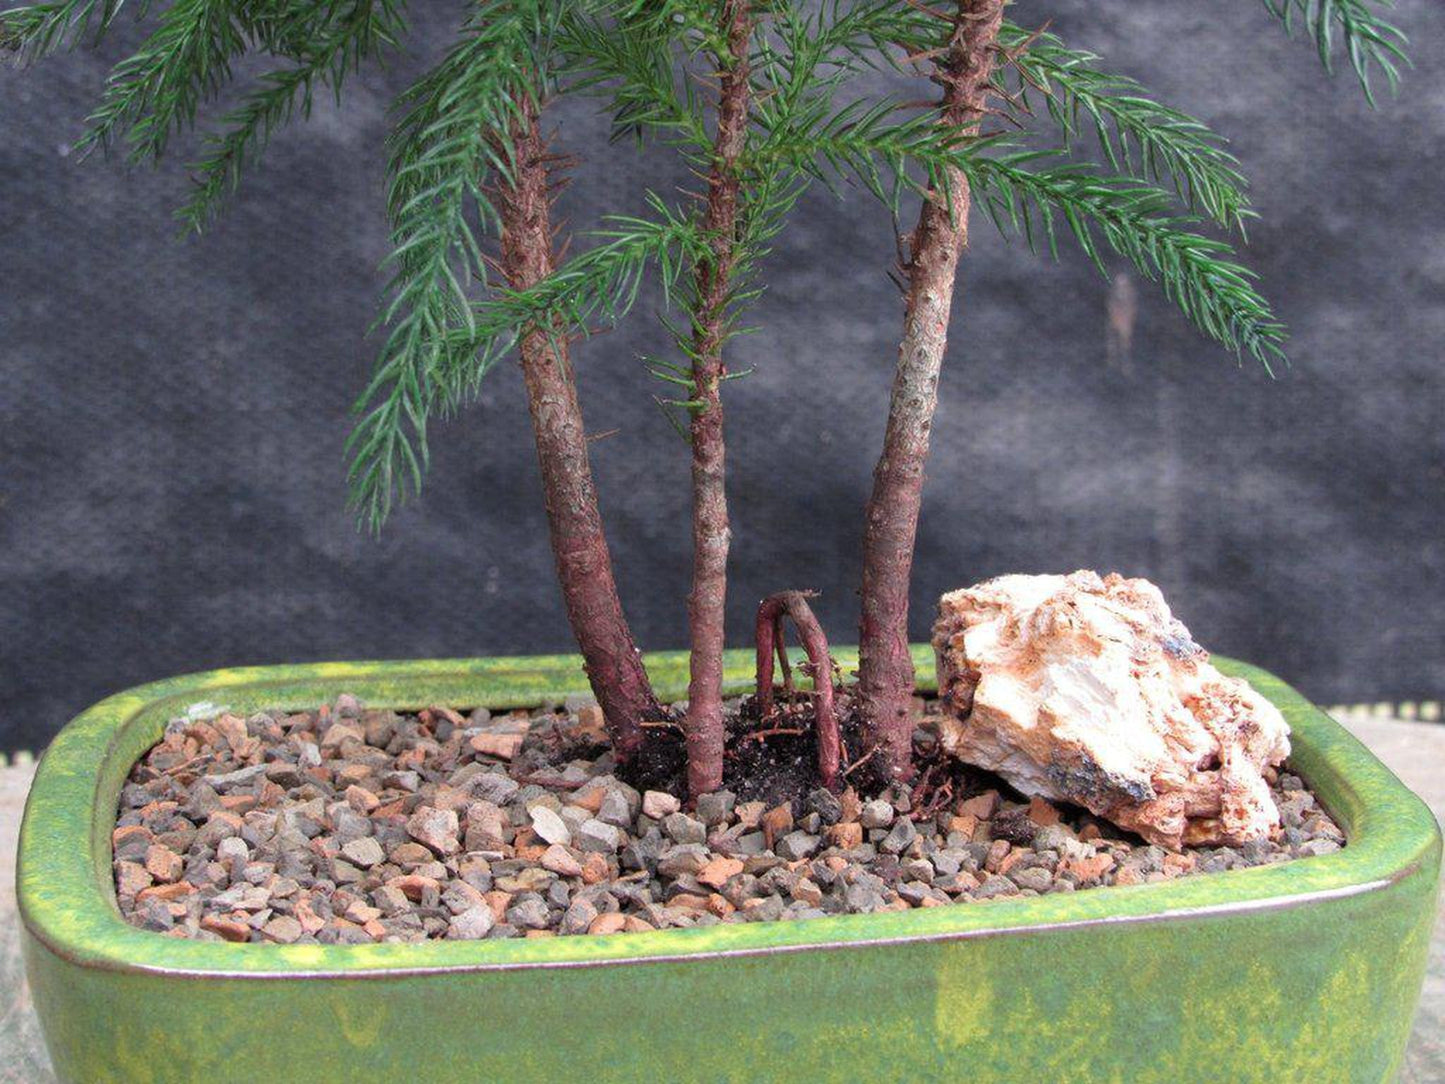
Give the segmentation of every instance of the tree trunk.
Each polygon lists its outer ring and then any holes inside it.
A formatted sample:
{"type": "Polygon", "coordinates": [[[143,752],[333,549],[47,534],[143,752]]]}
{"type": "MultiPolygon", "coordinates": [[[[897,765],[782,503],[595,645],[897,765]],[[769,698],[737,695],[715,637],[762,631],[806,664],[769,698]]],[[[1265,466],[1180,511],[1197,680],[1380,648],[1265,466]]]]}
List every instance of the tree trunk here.
{"type": "MultiPolygon", "coordinates": [[[[875,469],[873,488],[866,512],[860,631],[859,691],[864,723],[884,778],[905,781],[912,779],[910,700],[915,676],[909,651],[908,616],[910,573],[940,370],[945,352],[955,274],[961,251],[966,247],[970,191],[965,174],[951,169],[946,178],[947,192],[929,191],[909,246],[904,336],[900,345],[882,454],[875,469]]],[[[935,78],[945,86],[941,106],[944,123],[960,129],[975,125],[984,113],[1004,0],[959,0],[949,49],[936,63],[935,78]]]]}
{"type": "MultiPolygon", "coordinates": [[[[617,592],[590,465],[588,445],[565,335],[537,328],[523,335],[519,350],[541,472],[551,543],[569,621],[584,659],[589,681],[602,709],[617,758],[624,762],[636,753],[643,740],[642,721],[662,715],[624,615],[617,592]]],[[[535,105],[526,103],[516,127],[513,184],[501,184],[497,203],[502,224],[501,268],[510,288],[528,289],[552,272],[554,265],[553,236],[550,222],[545,145],[539,131],[535,105]]]]}
{"type": "Polygon", "coordinates": [[[722,787],[725,734],[722,700],[722,659],[724,646],[727,561],[730,535],[725,484],[725,449],[720,385],[725,373],[723,355],[731,278],[734,269],[740,183],[736,166],[745,144],[749,104],[749,74],[747,58],[751,26],[748,0],[729,0],[724,11],[729,54],[719,58],[720,95],[712,166],[709,171],[705,226],[710,238],[711,258],[698,264],[695,274],[696,311],[692,348],[693,407],[690,428],[693,510],[692,514],[693,576],[688,602],[690,653],[689,703],[685,727],[689,794],[694,798],[722,787]]]}

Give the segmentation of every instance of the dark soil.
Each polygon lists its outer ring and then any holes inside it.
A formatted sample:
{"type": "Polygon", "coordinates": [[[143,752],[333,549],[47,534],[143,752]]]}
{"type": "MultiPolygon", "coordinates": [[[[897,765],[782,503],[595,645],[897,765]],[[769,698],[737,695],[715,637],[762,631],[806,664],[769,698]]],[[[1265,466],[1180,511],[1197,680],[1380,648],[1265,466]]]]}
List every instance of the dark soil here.
{"type": "MultiPolygon", "coordinates": [[[[761,722],[757,705],[752,696],[728,701],[726,719],[729,734],[724,762],[724,786],[742,801],[761,800],[772,806],[808,792],[819,785],[817,742],[810,699],[805,695],[791,699],[783,694],[766,726],[761,722]]],[[[660,790],[675,794],[685,794],[685,746],[680,726],[655,727],[641,758],[618,770],[619,777],[639,790],[660,790]]],[[[843,767],[846,783],[870,797],[883,788],[881,783],[859,752],[863,747],[861,723],[850,695],[841,691],[837,702],[843,745],[843,767]]]]}
{"type": "Polygon", "coordinates": [[[657,726],[646,759],[623,772],[601,739],[599,711],[589,703],[507,715],[434,708],[415,714],[369,711],[346,695],[316,712],[173,721],[124,786],[113,839],[117,895],[122,913],[137,926],[176,936],[243,941],[346,943],[593,934],[906,909],[1155,881],[1329,853],[1343,845],[1343,835],[1295,776],[1282,773],[1273,786],[1283,823],[1275,838],[1237,848],[1192,848],[1176,854],[1127,835],[1077,809],[1022,799],[994,777],[938,758],[925,731],[914,734],[921,772],[913,790],[881,789],[860,749],[856,720],[846,699],[840,700],[846,790],[839,796],[818,787],[808,699],[786,702],[763,725],[749,699],[731,703],[727,788],[682,809],[682,735],[670,724],[657,726]]]}

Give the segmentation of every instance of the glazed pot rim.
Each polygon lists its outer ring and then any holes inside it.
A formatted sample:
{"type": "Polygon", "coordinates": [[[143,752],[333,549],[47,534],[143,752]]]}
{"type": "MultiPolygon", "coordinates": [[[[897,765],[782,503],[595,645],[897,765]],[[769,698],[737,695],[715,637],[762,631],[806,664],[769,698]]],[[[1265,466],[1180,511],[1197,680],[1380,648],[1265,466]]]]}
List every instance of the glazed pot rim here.
{"type": "MultiPolygon", "coordinates": [[[[176,715],[311,707],[347,690],[373,706],[412,710],[434,704],[501,708],[533,705],[588,691],[580,660],[569,655],[477,659],[322,663],[225,669],[163,680],[108,697],[76,718],[52,741],[37,770],[22,824],[17,866],[17,895],[24,927],[45,949],[84,966],[185,976],[275,979],[336,977],[381,979],[453,971],[547,969],[690,961],[1042,933],[1102,925],[1130,925],[1296,907],[1385,889],[1410,874],[1441,847],[1440,829],[1427,807],[1352,735],[1278,678],[1256,667],[1215,656],[1214,662],[1226,673],[1246,678],[1284,712],[1292,730],[1292,763],[1345,831],[1349,845],[1333,854],[1136,886],[1116,886],[897,912],[598,936],[356,945],[236,944],[171,937],[133,927],[122,918],[114,899],[110,840],[118,794],[130,767],[176,715]]],[[[665,652],[644,657],[662,699],[686,695],[687,653],[665,652]]],[[[725,679],[732,693],[748,688],[752,653],[727,652],[725,679]]],[[[913,648],[921,689],[933,688],[932,648],[913,648]]],[[[855,664],[856,652],[840,648],[834,653],[845,670],[855,664]]]]}

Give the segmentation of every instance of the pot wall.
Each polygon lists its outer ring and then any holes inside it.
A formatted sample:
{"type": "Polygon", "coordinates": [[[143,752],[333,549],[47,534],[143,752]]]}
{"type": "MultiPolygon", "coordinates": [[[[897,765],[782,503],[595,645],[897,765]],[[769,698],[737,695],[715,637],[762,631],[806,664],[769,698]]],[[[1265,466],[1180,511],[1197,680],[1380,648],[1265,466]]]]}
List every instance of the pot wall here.
{"type": "MultiPolygon", "coordinates": [[[[107,843],[120,782],[169,716],[197,699],[237,708],[312,704],[347,689],[378,705],[535,703],[576,687],[576,665],[558,660],[495,660],[469,663],[357,664],[225,672],[163,683],[106,701],[68,727],[41,765],[22,835],[20,885],[31,984],[59,1077],[77,1083],[425,1078],[429,1082],[493,1080],[846,1081],[869,1079],[1004,1081],[1385,1081],[1393,1078],[1410,1029],[1433,920],[1441,841],[1430,813],[1351,737],[1270,676],[1232,664],[1282,707],[1295,730],[1296,764],[1347,831],[1351,844],[1335,855],[1172,882],[890,914],[608,937],[412,946],[240,946],[176,940],[127,927],[113,908],[107,843]]],[[[677,655],[649,660],[663,687],[684,675],[677,655]]]]}

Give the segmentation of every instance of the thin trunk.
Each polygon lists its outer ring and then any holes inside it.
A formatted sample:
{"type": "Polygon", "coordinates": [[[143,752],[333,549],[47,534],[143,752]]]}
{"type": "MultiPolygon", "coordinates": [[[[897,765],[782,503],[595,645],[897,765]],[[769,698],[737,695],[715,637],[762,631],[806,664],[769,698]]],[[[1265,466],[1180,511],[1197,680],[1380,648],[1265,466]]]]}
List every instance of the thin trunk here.
{"type": "MultiPolygon", "coordinates": [[[[939,375],[945,351],[957,262],[966,245],[970,192],[965,174],[951,169],[946,178],[947,192],[932,191],[924,201],[908,253],[905,328],[893,384],[883,450],[875,470],[873,488],[866,512],[860,631],[859,691],[864,723],[884,777],[908,782],[912,776],[910,701],[914,679],[908,636],[908,602],[911,567],[939,375]]],[[[976,124],[984,112],[1004,0],[958,0],[950,47],[937,63],[935,78],[945,86],[941,106],[944,122],[959,130],[976,124]]]]}
{"type": "MultiPolygon", "coordinates": [[[[519,349],[541,472],[551,543],[568,616],[619,760],[625,761],[636,753],[643,740],[642,722],[662,715],[619,601],[591,471],[587,439],[565,336],[538,329],[523,336],[519,349]]],[[[513,184],[502,184],[497,201],[502,222],[501,267],[510,288],[528,289],[553,271],[554,257],[545,150],[535,109],[529,102],[516,126],[513,184]]]]}
{"type": "Polygon", "coordinates": [[[722,787],[725,734],[722,700],[722,662],[725,634],[726,573],[730,535],[725,487],[725,450],[720,384],[726,372],[722,356],[731,278],[734,269],[740,183],[737,167],[746,140],[749,76],[747,57],[751,26],[748,0],[728,0],[725,11],[728,55],[720,59],[720,94],[713,161],[709,174],[705,226],[710,236],[711,258],[697,266],[695,280],[697,303],[692,347],[694,403],[691,421],[693,578],[688,603],[690,650],[689,704],[686,725],[689,794],[694,798],[722,787]]]}
{"type": "Polygon", "coordinates": [[[760,603],[755,624],[756,654],[756,698],[762,718],[766,718],[773,709],[773,661],[775,652],[785,676],[789,673],[783,638],[783,619],[790,616],[798,630],[800,640],[807,654],[814,684],[815,724],[819,775],[822,785],[831,790],[836,789],[841,758],[841,737],[834,704],[834,669],[826,637],[806,600],[809,594],[801,591],[787,591],[767,597],[760,603]]]}

